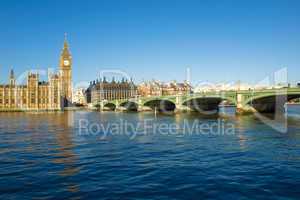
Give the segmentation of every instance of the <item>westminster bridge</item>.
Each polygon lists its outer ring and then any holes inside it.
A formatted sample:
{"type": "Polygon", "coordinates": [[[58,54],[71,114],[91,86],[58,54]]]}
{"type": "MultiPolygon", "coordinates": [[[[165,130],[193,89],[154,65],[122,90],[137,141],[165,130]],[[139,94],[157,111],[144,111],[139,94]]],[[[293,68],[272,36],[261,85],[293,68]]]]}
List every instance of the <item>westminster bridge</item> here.
{"type": "Polygon", "coordinates": [[[94,105],[102,110],[144,111],[148,110],[163,111],[194,111],[207,113],[209,114],[217,112],[221,103],[224,103],[236,106],[236,110],[238,113],[259,112],[266,113],[285,112],[285,103],[293,99],[300,98],[300,88],[281,88],[279,89],[249,90],[229,91],[211,92],[187,94],[183,95],[163,96],[137,97],[128,99],[108,101],[104,100],[94,105]]]}

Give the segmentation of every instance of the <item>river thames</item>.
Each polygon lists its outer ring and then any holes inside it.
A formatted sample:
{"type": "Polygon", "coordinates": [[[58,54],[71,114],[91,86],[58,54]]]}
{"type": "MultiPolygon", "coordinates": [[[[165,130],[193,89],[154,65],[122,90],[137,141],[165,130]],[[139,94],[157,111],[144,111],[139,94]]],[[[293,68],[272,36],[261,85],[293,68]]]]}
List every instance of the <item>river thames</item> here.
{"type": "Polygon", "coordinates": [[[160,199],[300,199],[300,106],[289,106],[286,118],[287,131],[283,133],[274,129],[267,123],[253,115],[235,116],[230,108],[226,108],[225,115],[217,117],[203,117],[193,114],[160,115],[156,116],[152,113],[132,113],[76,111],[60,113],[0,113],[0,199],[160,199]],[[124,126],[131,127],[124,130],[124,126]]]}

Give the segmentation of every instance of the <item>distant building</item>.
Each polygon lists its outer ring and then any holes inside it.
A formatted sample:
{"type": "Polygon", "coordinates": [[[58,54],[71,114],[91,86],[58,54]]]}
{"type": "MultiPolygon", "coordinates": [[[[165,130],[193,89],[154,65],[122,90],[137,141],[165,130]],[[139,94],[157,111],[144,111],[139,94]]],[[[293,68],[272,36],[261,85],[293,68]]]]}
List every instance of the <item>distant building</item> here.
{"type": "Polygon", "coordinates": [[[167,84],[163,84],[162,87],[162,95],[183,95],[190,94],[192,90],[192,87],[186,82],[182,83],[178,83],[175,81],[173,81],[167,84]]]}
{"type": "Polygon", "coordinates": [[[119,82],[115,81],[113,77],[112,82],[108,82],[104,76],[103,80],[99,80],[91,82],[89,88],[86,90],[85,94],[87,102],[87,103],[91,103],[95,104],[104,100],[110,101],[113,100],[120,100],[125,99],[132,98],[137,96],[137,87],[133,82],[132,80],[130,81],[123,79],[119,82]]]}
{"type": "Polygon", "coordinates": [[[71,87],[72,77],[71,78],[72,70],[71,66],[72,64],[72,58],[68,48],[68,44],[65,38],[63,49],[60,58],[60,69],[58,73],[49,74],[48,81],[50,82],[40,81],[39,74],[35,73],[28,73],[27,77],[26,84],[17,84],[13,69],[11,71],[9,77],[9,84],[0,85],[0,111],[20,111],[43,110],[61,110],[63,107],[68,105],[67,102],[71,102],[72,98],[72,91],[71,87]]]}
{"type": "Polygon", "coordinates": [[[147,82],[141,83],[138,87],[138,93],[139,95],[144,97],[151,96],[161,96],[163,92],[162,91],[162,87],[160,82],[156,81],[151,81],[153,82],[147,82]]]}
{"type": "Polygon", "coordinates": [[[0,85],[0,111],[14,111],[21,110],[25,111],[30,110],[61,110],[61,96],[60,79],[57,74],[51,75],[49,78],[49,82],[39,82],[39,74],[29,73],[27,77],[27,84],[21,85],[17,85],[13,70],[11,70],[9,84],[5,85],[0,85]]]}
{"type": "Polygon", "coordinates": [[[192,87],[186,82],[182,83],[178,83],[174,81],[166,84],[162,83],[158,81],[153,81],[151,82],[145,82],[139,85],[138,88],[138,92],[140,96],[160,96],[177,95],[181,95],[190,94],[192,91],[192,87]]]}
{"type": "Polygon", "coordinates": [[[74,90],[73,93],[73,102],[74,104],[85,105],[86,103],[85,93],[86,89],[82,88],[78,88],[74,90]]]}
{"type": "MultiPolygon", "coordinates": [[[[242,83],[239,81],[235,82],[223,83],[216,83],[204,82],[195,87],[194,92],[197,93],[213,92],[230,91],[231,91],[250,90],[254,88],[250,85],[246,83],[242,83]]],[[[263,86],[257,86],[258,88],[263,86]]]]}

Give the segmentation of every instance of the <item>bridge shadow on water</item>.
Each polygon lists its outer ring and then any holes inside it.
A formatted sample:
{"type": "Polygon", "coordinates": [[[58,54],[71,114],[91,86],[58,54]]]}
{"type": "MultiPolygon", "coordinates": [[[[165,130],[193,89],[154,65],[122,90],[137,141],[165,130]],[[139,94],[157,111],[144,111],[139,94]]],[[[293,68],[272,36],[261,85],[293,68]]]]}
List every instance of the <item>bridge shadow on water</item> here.
{"type": "Polygon", "coordinates": [[[173,102],[166,100],[151,100],[153,101],[149,101],[144,104],[144,106],[149,107],[154,111],[156,112],[165,113],[171,113],[175,111],[176,107],[176,106],[173,102]]]}
{"type": "Polygon", "coordinates": [[[183,103],[183,107],[184,106],[188,107],[190,111],[192,111],[204,114],[205,115],[214,115],[218,113],[219,109],[219,105],[222,101],[222,99],[218,97],[213,97],[207,98],[197,98],[189,100],[183,103]]]}
{"type": "Polygon", "coordinates": [[[138,110],[138,104],[134,102],[128,101],[124,102],[120,104],[120,109],[126,112],[137,112],[138,110]]]}

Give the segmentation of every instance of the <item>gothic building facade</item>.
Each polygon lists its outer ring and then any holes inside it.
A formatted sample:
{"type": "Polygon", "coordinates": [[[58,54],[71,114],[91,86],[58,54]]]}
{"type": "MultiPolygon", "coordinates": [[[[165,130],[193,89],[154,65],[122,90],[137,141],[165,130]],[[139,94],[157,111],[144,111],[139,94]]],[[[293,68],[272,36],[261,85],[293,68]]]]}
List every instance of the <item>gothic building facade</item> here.
{"type": "Polygon", "coordinates": [[[60,58],[60,69],[58,73],[48,74],[48,82],[40,81],[39,73],[28,73],[26,81],[21,83],[17,83],[15,75],[12,69],[9,76],[9,83],[0,85],[0,111],[54,111],[63,109],[63,107],[68,106],[71,101],[72,97],[72,67],[72,58],[69,49],[68,44],[65,38],[63,49],[60,58]]]}
{"type": "Polygon", "coordinates": [[[119,100],[131,98],[136,96],[137,94],[137,87],[133,82],[132,80],[130,81],[123,79],[122,80],[117,82],[113,78],[111,82],[107,81],[105,77],[102,79],[95,81],[91,82],[89,87],[88,88],[85,93],[87,103],[91,103],[96,104],[102,101],[119,100]]]}

